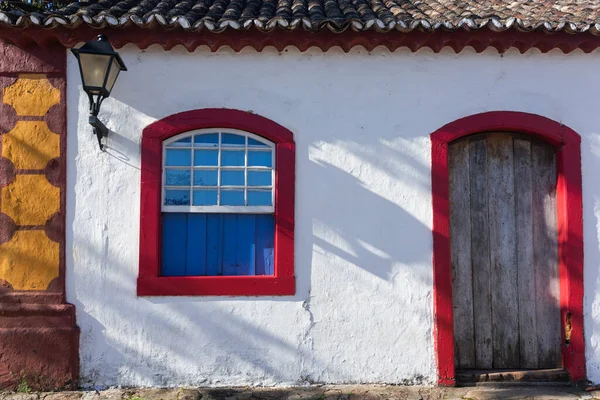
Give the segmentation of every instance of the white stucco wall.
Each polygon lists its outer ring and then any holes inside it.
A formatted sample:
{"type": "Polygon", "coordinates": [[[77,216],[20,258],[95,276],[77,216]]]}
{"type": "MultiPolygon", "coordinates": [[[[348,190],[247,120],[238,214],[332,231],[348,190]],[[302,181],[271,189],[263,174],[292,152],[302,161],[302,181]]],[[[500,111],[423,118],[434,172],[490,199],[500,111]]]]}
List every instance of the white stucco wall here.
{"type": "Polygon", "coordinates": [[[600,114],[595,94],[600,92],[599,55],[530,52],[524,56],[512,51],[502,57],[492,50],[479,55],[469,50],[460,54],[377,50],[370,54],[363,50],[298,53],[294,48],[279,54],[275,50],[211,53],[203,49],[191,54],[179,48],[167,53],[155,46],[143,52],[132,46],[120,51],[130,71],[122,74],[110,99],[103,106],[101,117],[113,131],[107,153],[101,153],[87,123],[87,99],[81,91],[75,58],[68,56],[68,106],[67,297],[77,308],[77,320],[81,330],[81,379],[84,386],[285,385],[307,382],[338,382],[435,383],[435,361],[432,332],[432,226],[429,133],[460,117],[491,110],[510,110],[536,113],[564,123],[582,135],[585,232],[585,326],[588,378],[600,382],[600,229],[598,225],[600,214],[600,114]],[[283,125],[294,133],[297,146],[295,260],[298,293],[292,297],[226,298],[212,297],[136,298],[135,290],[138,265],[139,217],[140,141],[142,129],[153,121],[177,112],[208,107],[222,107],[251,110],[283,125]]]}

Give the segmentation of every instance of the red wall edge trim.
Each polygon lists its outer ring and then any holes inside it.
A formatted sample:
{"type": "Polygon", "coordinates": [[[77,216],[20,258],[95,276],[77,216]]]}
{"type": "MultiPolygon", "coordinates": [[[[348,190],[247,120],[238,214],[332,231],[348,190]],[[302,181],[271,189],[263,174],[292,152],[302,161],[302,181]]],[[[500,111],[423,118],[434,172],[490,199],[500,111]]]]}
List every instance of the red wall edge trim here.
{"type": "Polygon", "coordinates": [[[295,146],[292,133],[282,126],[266,118],[240,110],[224,109],[201,109],[175,114],[155,122],[145,128],[142,135],[141,173],[140,234],[139,272],[137,290],[138,296],[186,295],[295,295],[294,266],[294,220],[295,176],[295,146]],[[162,142],[170,137],[192,130],[204,128],[225,128],[238,129],[259,135],[275,143],[275,154],[277,161],[275,171],[275,228],[274,255],[275,261],[274,276],[214,277],[160,277],[161,253],[161,191],[162,169],[162,142]]]}
{"type": "Polygon", "coordinates": [[[434,343],[438,367],[438,384],[446,386],[455,384],[454,346],[449,216],[449,189],[448,146],[450,142],[472,134],[494,131],[525,133],[541,139],[556,147],[557,163],[557,208],[560,293],[560,306],[563,329],[568,313],[572,328],[570,343],[565,344],[565,329],[562,330],[562,351],[563,365],[575,382],[586,378],[585,349],[583,326],[583,227],[580,137],[575,131],[560,123],[538,115],[519,112],[495,111],[475,115],[459,119],[444,126],[431,134],[432,156],[433,249],[434,319],[434,343]]]}
{"type": "Polygon", "coordinates": [[[179,29],[145,28],[130,26],[125,29],[105,27],[100,30],[82,24],[76,28],[57,27],[50,29],[31,26],[25,29],[0,28],[0,38],[22,46],[34,43],[44,47],[59,43],[66,47],[72,47],[78,43],[93,39],[100,31],[107,36],[115,47],[119,48],[129,43],[134,44],[144,50],[155,43],[160,45],[167,51],[178,45],[184,46],[190,52],[201,46],[208,46],[212,52],[224,46],[230,47],[237,52],[248,46],[260,51],[271,45],[281,52],[288,46],[293,46],[304,52],[313,46],[325,51],[338,46],[346,53],[356,46],[362,46],[370,52],[377,46],[383,46],[392,51],[402,48],[407,48],[414,52],[422,48],[428,48],[437,53],[446,48],[450,48],[457,53],[469,46],[479,53],[491,47],[502,53],[511,48],[515,48],[522,53],[534,48],[544,53],[557,48],[566,53],[579,49],[588,53],[600,47],[600,37],[587,33],[571,34],[564,32],[549,33],[541,32],[523,32],[513,29],[500,32],[495,32],[488,29],[447,31],[441,30],[430,32],[416,30],[409,32],[392,31],[386,32],[369,31],[365,32],[358,32],[347,30],[341,33],[335,33],[327,31],[312,33],[302,30],[288,31],[277,29],[270,32],[261,32],[255,29],[240,31],[229,29],[219,33],[183,31],[179,29]]]}

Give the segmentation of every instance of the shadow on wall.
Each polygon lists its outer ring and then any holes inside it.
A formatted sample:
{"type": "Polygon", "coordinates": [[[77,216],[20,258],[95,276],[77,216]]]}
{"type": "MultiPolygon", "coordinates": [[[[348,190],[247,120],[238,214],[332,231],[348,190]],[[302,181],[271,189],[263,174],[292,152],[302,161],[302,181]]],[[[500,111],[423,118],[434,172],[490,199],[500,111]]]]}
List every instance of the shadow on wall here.
{"type": "MultiPolygon", "coordinates": [[[[89,208],[99,232],[96,240],[90,240],[74,230],[75,214],[71,211],[67,216],[67,242],[74,246],[67,250],[68,266],[75,269],[67,283],[70,301],[77,307],[78,323],[81,328],[81,386],[102,388],[134,381],[139,386],[226,385],[242,381],[270,385],[327,381],[333,378],[338,382],[357,382],[354,374],[345,371],[315,348],[314,327],[340,325],[339,316],[324,309],[328,303],[317,305],[325,312],[313,315],[314,292],[327,293],[340,271],[326,271],[330,280],[323,280],[312,271],[313,258],[318,256],[352,273],[366,273],[372,282],[388,284],[387,290],[399,297],[387,301],[409,309],[414,298],[408,295],[416,287],[431,288],[431,250],[430,209],[430,177],[429,160],[421,147],[429,145],[428,137],[422,144],[403,138],[401,131],[392,129],[376,142],[365,134],[363,143],[338,135],[333,143],[324,143],[319,139],[297,142],[297,183],[311,192],[300,193],[297,186],[296,213],[296,295],[292,297],[229,298],[225,297],[200,298],[184,297],[136,298],[137,264],[130,265],[118,256],[124,243],[108,235],[115,226],[114,218],[88,205],[74,206],[87,199],[76,196],[74,184],[69,184],[67,196],[71,210],[89,208]],[[275,326],[266,326],[263,318],[254,323],[252,311],[245,319],[239,316],[240,311],[254,310],[257,316],[266,313],[261,307],[268,303],[275,310],[295,311],[275,326]],[[311,224],[312,235],[297,235],[301,220],[304,227],[311,224]],[[77,270],[83,263],[95,266],[85,268],[85,278],[77,270]],[[345,159],[329,159],[332,151],[344,155],[345,159]],[[294,334],[276,331],[283,326],[294,334]],[[410,150],[414,148],[420,148],[417,157],[410,150]],[[309,183],[307,177],[319,177],[309,183]]],[[[110,172],[120,168],[138,169],[139,143],[130,138],[139,136],[139,132],[129,132],[127,126],[115,126],[107,143],[108,158],[97,154],[101,169],[108,171],[104,184],[109,191],[133,182],[116,182],[110,172]]],[[[70,135],[69,181],[79,182],[82,171],[75,170],[78,157],[78,141],[85,140],[91,143],[80,147],[99,153],[94,137],[70,135]]],[[[415,320],[432,320],[430,289],[423,289],[426,305],[414,309],[415,320]]],[[[395,341],[410,346],[404,339],[412,333],[410,324],[400,323],[395,341]]],[[[366,298],[373,289],[366,286],[352,288],[347,294],[355,293],[366,298]]],[[[374,336],[381,334],[376,328],[390,322],[376,320],[368,334],[374,336]]],[[[398,383],[411,372],[398,371],[398,383]]],[[[72,110],[70,124],[79,119],[72,110]]],[[[420,350],[432,356],[433,348],[420,350]]],[[[330,292],[341,296],[340,288],[330,292]]],[[[394,356],[388,358],[391,365],[395,363],[394,356]]]]}
{"type": "MultiPolygon", "coordinates": [[[[322,196],[324,200],[313,209],[313,242],[311,247],[314,251],[333,254],[346,262],[382,279],[392,281],[398,264],[431,264],[431,229],[399,204],[422,204],[424,209],[431,208],[431,203],[425,199],[430,196],[430,168],[408,154],[389,147],[384,143],[378,143],[376,148],[363,144],[349,141],[339,143],[347,157],[360,166],[358,171],[350,173],[343,168],[344,160],[336,165],[326,161],[328,149],[323,150],[320,146],[312,146],[309,150],[317,159],[309,160],[307,169],[298,173],[320,178],[310,187],[313,193],[322,196]],[[382,197],[381,192],[390,193],[391,198],[382,197]],[[386,165],[380,160],[394,160],[386,165]],[[331,190],[331,183],[335,183],[335,190],[331,190]],[[364,176],[359,179],[353,173],[364,176]],[[395,192],[399,198],[393,198],[395,192]]],[[[426,271],[424,284],[431,285],[430,271],[426,271]]]]}
{"type": "MultiPolygon", "coordinates": [[[[102,315],[120,323],[119,333],[106,331],[105,326],[94,317],[98,312],[97,306],[74,302],[78,309],[78,324],[86,329],[81,334],[81,347],[92,346],[82,354],[82,387],[103,388],[124,382],[140,382],[135,386],[156,386],[167,387],[189,385],[219,385],[220,379],[227,378],[228,370],[232,364],[248,366],[255,376],[275,382],[288,380],[289,374],[270,364],[269,359],[287,359],[291,361],[298,356],[299,350],[268,332],[220,309],[203,309],[199,307],[187,307],[181,310],[176,301],[159,310],[152,311],[152,307],[126,306],[126,302],[131,302],[131,287],[126,288],[121,277],[115,274],[112,278],[106,275],[102,278],[106,284],[121,289],[114,292],[123,294],[102,305],[112,307],[102,311],[102,315]],[[199,350],[191,349],[189,344],[179,340],[157,340],[152,333],[158,326],[163,333],[163,337],[195,337],[199,350]],[[141,312],[145,314],[136,320],[132,320],[130,312],[141,312]],[[198,359],[194,356],[202,352],[202,365],[198,366],[198,359]],[[232,353],[227,346],[242,350],[232,353]],[[205,375],[205,379],[198,380],[199,374],[205,375]],[[119,303],[123,307],[114,307],[119,303]],[[189,330],[195,331],[191,336],[189,330]]],[[[109,268],[119,269],[128,267],[112,262],[109,268]]],[[[194,303],[193,299],[181,299],[186,303],[194,303]]]]}
{"type": "MultiPolygon", "coordinates": [[[[195,370],[196,357],[187,346],[150,336],[151,326],[201,342],[220,346],[204,346],[218,379],[240,371],[227,370],[235,358],[251,367],[243,372],[251,375],[264,384],[288,381],[291,375],[319,381],[323,370],[338,368],[314,351],[315,328],[339,324],[338,315],[314,311],[328,307],[320,300],[334,282],[322,280],[326,269],[343,268],[343,273],[352,273],[398,292],[411,291],[416,274],[424,285],[431,286],[430,199],[429,159],[409,150],[419,136],[429,144],[427,134],[457,117],[456,108],[448,106],[448,95],[464,83],[468,93],[461,107],[465,115],[495,109],[508,109],[514,104],[541,115],[559,115],[567,121],[590,121],[590,103],[585,96],[565,103],[540,91],[536,85],[514,80],[503,72],[491,87],[474,78],[469,87],[460,68],[444,67],[446,73],[438,73],[425,62],[413,66],[434,87],[439,87],[441,96],[421,95],[423,79],[404,80],[395,89],[389,76],[401,76],[402,69],[394,63],[392,74],[372,73],[365,80],[362,72],[376,65],[361,61],[361,69],[348,62],[333,72],[351,84],[358,96],[351,98],[352,108],[332,110],[327,101],[347,95],[348,86],[339,79],[314,81],[330,85],[320,92],[305,88],[305,101],[298,98],[298,79],[290,78],[290,69],[272,68],[273,77],[254,73],[252,85],[241,85],[237,91],[222,91],[223,87],[241,81],[239,67],[226,53],[207,57],[219,61],[225,67],[200,89],[194,85],[180,85],[175,96],[166,95],[153,101],[139,101],[150,91],[166,93],[173,71],[184,71],[186,76],[196,76],[202,69],[198,62],[178,64],[181,58],[169,58],[151,82],[141,74],[121,79],[103,110],[105,120],[121,122],[107,144],[121,152],[112,158],[98,157],[107,173],[118,167],[135,168],[139,154],[138,127],[177,111],[226,105],[237,109],[253,103],[265,117],[273,104],[286,116],[286,121],[273,117],[297,134],[298,181],[304,191],[297,191],[296,211],[297,225],[310,225],[310,230],[296,235],[297,294],[293,297],[243,300],[228,298],[135,298],[136,263],[113,256],[121,245],[112,236],[90,242],[73,232],[74,214],[67,214],[67,243],[74,243],[76,251],[90,253],[88,259],[77,258],[67,248],[72,279],[67,282],[69,295],[78,308],[78,322],[82,328],[82,346],[94,347],[81,355],[97,354],[99,359],[83,359],[82,374],[89,385],[129,381],[126,377],[119,380],[119,374],[140,376],[139,381],[154,383],[173,376],[196,379],[195,371],[208,371],[209,365],[195,370]],[[273,327],[238,316],[243,302],[244,311],[254,306],[257,314],[264,314],[263,305],[296,310],[288,328],[297,334],[297,341],[283,340],[273,327]],[[355,121],[377,121],[376,140],[366,131],[360,133],[355,121]],[[291,360],[290,374],[270,357],[278,350],[291,360]],[[298,117],[318,120],[317,129],[299,131],[298,117]],[[77,268],[89,260],[94,266],[90,278],[77,275],[77,268]],[[345,159],[332,159],[328,156],[334,147],[343,149],[345,159]],[[422,112],[411,112],[409,106],[432,111],[424,123],[422,112]],[[390,88],[377,91],[364,90],[370,87],[390,88]],[[140,110],[127,109],[128,105],[140,105],[140,110]],[[394,109],[383,107],[392,100],[394,109]],[[312,268],[319,259],[319,272],[312,268]],[[335,191],[326,183],[335,182],[335,191]],[[405,184],[410,191],[398,189],[405,184]],[[278,82],[265,90],[269,82],[278,82]],[[122,118],[110,118],[110,112],[122,118]],[[381,192],[396,194],[384,197],[381,192]],[[106,377],[102,383],[96,375],[106,377]],[[258,89],[245,89],[255,84],[258,89]],[[239,340],[245,347],[234,345],[239,340]],[[189,326],[197,332],[188,333],[189,326]]],[[[600,203],[595,186],[587,176],[600,168],[600,135],[583,136],[585,247],[586,266],[585,271],[586,294],[584,301],[588,377],[600,380],[600,355],[599,336],[600,273],[596,267],[600,257],[598,244],[600,203]]],[[[77,135],[69,135],[69,181],[78,182],[81,171],[74,171],[75,159],[89,154],[78,154],[77,135]]],[[[310,56],[294,65],[317,78],[319,64],[310,56]]],[[[98,233],[114,222],[100,211],[91,210],[98,233]]],[[[563,86],[589,87],[589,73],[580,73],[575,81],[565,80],[563,86]]],[[[86,198],[77,197],[70,182],[67,194],[71,211],[77,202],[87,202],[86,198]]],[[[142,51],[126,60],[132,71],[145,59],[142,51]]],[[[77,132],[75,107],[69,109],[69,132],[77,132]]],[[[431,320],[431,309],[414,311],[423,320],[431,320]]],[[[82,134],[80,140],[91,141],[90,152],[98,152],[93,138],[82,134]]],[[[356,287],[355,295],[374,291],[370,286],[356,287]]],[[[541,71],[538,80],[551,76],[554,70],[541,71]]],[[[510,71],[509,57],[505,57],[506,71],[510,71]]],[[[335,296],[343,292],[336,286],[335,296]]],[[[344,294],[352,295],[350,288],[344,294]]]]}

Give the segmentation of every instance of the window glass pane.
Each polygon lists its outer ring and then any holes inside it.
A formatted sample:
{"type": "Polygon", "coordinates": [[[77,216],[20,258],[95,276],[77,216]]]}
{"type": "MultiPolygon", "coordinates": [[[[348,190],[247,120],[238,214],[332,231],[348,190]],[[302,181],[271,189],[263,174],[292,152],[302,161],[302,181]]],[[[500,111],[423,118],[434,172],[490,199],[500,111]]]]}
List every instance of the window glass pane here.
{"type": "Polygon", "coordinates": [[[218,150],[194,150],[194,166],[218,166],[218,150]]]}
{"type": "Polygon", "coordinates": [[[248,202],[248,206],[272,206],[272,194],[270,190],[268,191],[262,190],[264,191],[254,190],[248,190],[247,197],[248,202]]]}
{"type": "Polygon", "coordinates": [[[272,167],[272,151],[248,151],[248,166],[259,166],[272,167]]]}
{"type": "Polygon", "coordinates": [[[208,147],[218,147],[218,133],[212,133],[208,134],[204,134],[196,135],[194,139],[195,146],[208,147]]]}
{"type": "Polygon", "coordinates": [[[221,205],[240,206],[244,205],[244,190],[221,190],[221,205]]]}
{"type": "Polygon", "coordinates": [[[248,138],[248,147],[255,147],[264,148],[271,147],[264,143],[263,143],[251,138],[248,138]]]}
{"type": "Polygon", "coordinates": [[[167,145],[169,146],[167,147],[191,147],[191,137],[187,137],[171,143],[167,145]]]}
{"type": "Polygon", "coordinates": [[[272,171],[248,171],[248,186],[270,186],[272,181],[272,171]]]}
{"type": "Polygon", "coordinates": [[[221,170],[221,186],[244,186],[244,170],[221,170]]]}
{"type": "Polygon", "coordinates": [[[191,165],[191,150],[171,149],[166,149],[166,161],[165,165],[170,166],[187,166],[191,165]]]}
{"type": "Polygon", "coordinates": [[[272,189],[274,185],[273,156],[274,146],[240,134],[210,132],[197,134],[179,139],[166,145],[164,163],[165,175],[164,204],[170,206],[176,205],[213,206],[273,206],[272,189]],[[174,186],[183,187],[183,189],[170,189],[174,186]],[[226,189],[216,189],[219,185],[226,189]],[[171,168],[173,167],[189,167],[187,168],[171,168]],[[186,190],[188,186],[192,191],[186,190]]]}
{"type": "Polygon", "coordinates": [[[234,134],[230,134],[224,133],[223,135],[222,133],[221,143],[222,147],[245,147],[245,136],[238,135],[234,134]]]}
{"type": "Polygon", "coordinates": [[[193,205],[198,206],[202,206],[217,205],[217,190],[194,190],[193,205]]]}
{"type": "Polygon", "coordinates": [[[189,190],[165,190],[165,205],[190,205],[190,194],[189,190]]]}
{"type": "Polygon", "coordinates": [[[217,170],[194,170],[194,186],[217,186],[218,180],[217,170]]]}
{"type": "Polygon", "coordinates": [[[245,155],[245,151],[221,151],[221,166],[244,166],[245,155]]]}
{"type": "Polygon", "coordinates": [[[190,186],[191,174],[189,170],[173,169],[166,169],[166,185],[179,186],[190,186]]]}

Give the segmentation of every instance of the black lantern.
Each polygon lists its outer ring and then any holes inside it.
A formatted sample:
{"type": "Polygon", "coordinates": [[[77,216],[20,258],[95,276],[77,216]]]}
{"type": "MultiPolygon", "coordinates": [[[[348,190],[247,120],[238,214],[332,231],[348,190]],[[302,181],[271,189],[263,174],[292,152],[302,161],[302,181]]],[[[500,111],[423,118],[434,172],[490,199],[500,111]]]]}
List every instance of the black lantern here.
{"type": "Polygon", "coordinates": [[[80,47],[72,49],[73,54],[78,58],[79,65],[83,87],[89,98],[90,104],[90,108],[89,123],[94,127],[94,133],[97,137],[101,149],[103,150],[101,139],[108,135],[108,129],[97,117],[103,100],[109,96],[118,76],[120,71],[126,71],[127,69],[121,58],[108,41],[104,35],[98,35],[97,41],[89,41],[80,47]]]}

